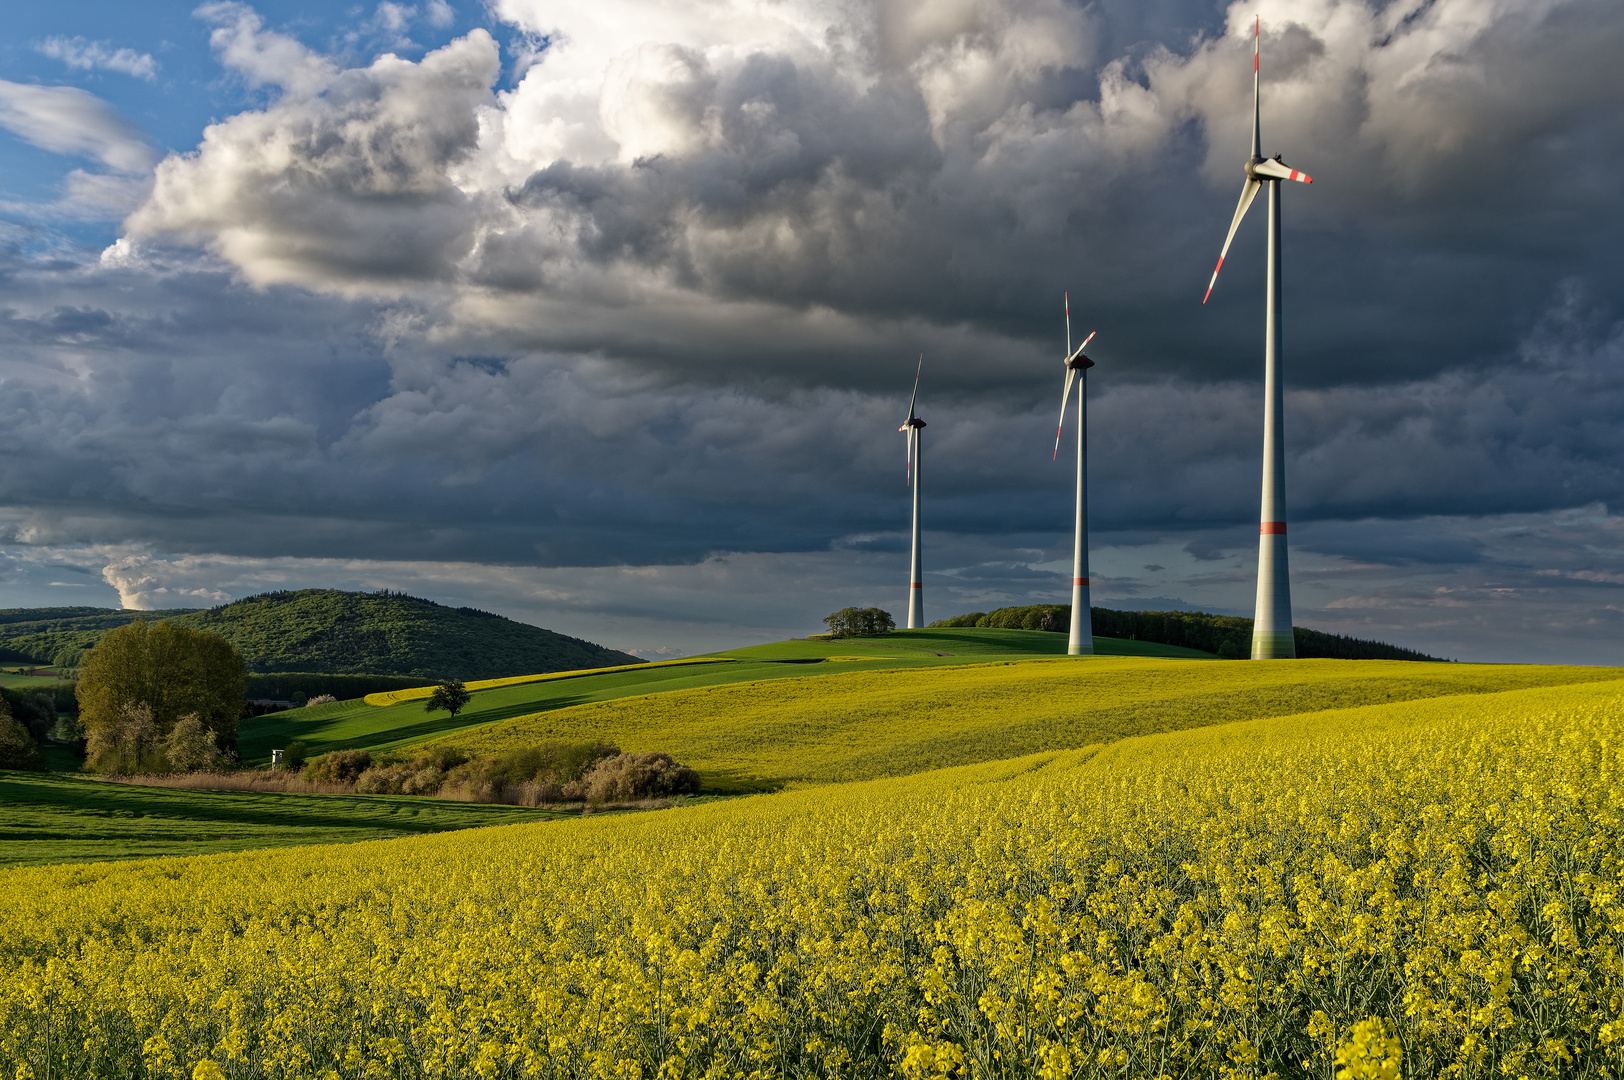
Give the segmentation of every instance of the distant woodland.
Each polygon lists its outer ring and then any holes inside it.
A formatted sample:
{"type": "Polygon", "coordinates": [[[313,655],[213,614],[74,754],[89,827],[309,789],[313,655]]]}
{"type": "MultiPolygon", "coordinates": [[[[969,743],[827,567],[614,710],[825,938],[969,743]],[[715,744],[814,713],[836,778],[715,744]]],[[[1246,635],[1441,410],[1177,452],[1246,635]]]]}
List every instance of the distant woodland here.
{"type": "MultiPolygon", "coordinates": [[[[1091,612],[1094,635],[1180,646],[1209,652],[1226,659],[1244,659],[1250,655],[1253,619],[1183,611],[1122,611],[1093,606],[1091,612]]],[[[1298,658],[1377,659],[1442,662],[1442,658],[1382,642],[1293,627],[1298,658]]],[[[1071,609],[1069,604],[998,608],[990,612],[973,612],[929,624],[934,627],[981,627],[1069,632],[1071,609]]]]}
{"type": "Polygon", "coordinates": [[[265,593],[206,610],[133,611],[93,608],[18,609],[0,612],[0,663],[34,663],[74,669],[107,630],[136,621],[172,620],[179,625],[220,635],[239,650],[252,674],[288,674],[283,690],[306,689],[296,672],[406,677],[416,680],[450,678],[469,680],[638,663],[638,657],[473,608],[454,608],[395,592],[352,592],[312,589],[265,593]]]}

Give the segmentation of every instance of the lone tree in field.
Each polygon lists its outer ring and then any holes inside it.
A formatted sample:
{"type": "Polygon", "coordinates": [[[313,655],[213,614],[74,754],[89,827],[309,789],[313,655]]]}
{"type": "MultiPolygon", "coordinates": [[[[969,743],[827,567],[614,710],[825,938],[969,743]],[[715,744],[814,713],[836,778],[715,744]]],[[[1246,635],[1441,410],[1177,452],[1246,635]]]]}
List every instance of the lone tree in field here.
{"type": "Polygon", "coordinates": [[[887,633],[895,629],[894,619],[889,612],[873,607],[860,609],[848,606],[830,615],[823,620],[829,628],[830,636],[838,638],[861,636],[875,636],[887,633]]]}
{"type": "Polygon", "coordinates": [[[471,694],[460,680],[452,679],[439,683],[425,705],[425,711],[446,710],[454,717],[471,701],[471,694]]]}
{"type": "MultiPolygon", "coordinates": [[[[234,748],[237,721],[242,717],[248,675],[242,658],[232,643],[216,635],[163,622],[150,625],[139,621],[108,631],[85,657],[76,691],[82,724],[88,740],[99,745],[124,745],[140,727],[139,740],[157,743],[167,738],[182,717],[193,716],[221,750],[234,748]],[[138,711],[150,716],[150,724],[131,725],[128,719],[138,711]]],[[[126,765],[143,755],[148,747],[122,749],[118,756],[126,765]]]]}

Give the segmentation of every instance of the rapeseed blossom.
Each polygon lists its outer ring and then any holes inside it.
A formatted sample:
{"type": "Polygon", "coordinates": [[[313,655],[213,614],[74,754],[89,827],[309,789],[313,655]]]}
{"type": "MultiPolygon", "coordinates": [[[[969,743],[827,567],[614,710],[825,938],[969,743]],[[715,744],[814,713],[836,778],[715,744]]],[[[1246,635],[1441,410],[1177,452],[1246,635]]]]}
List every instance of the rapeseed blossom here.
{"type": "Polygon", "coordinates": [[[169,1078],[576,1077],[1527,1077],[1624,1075],[1624,787],[1620,769],[1624,690],[1607,683],[1398,703],[1127,740],[1110,746],[622,818],[508,827],[340,847],[8,871],[0,875],[0,1076],[169,1078]]]}

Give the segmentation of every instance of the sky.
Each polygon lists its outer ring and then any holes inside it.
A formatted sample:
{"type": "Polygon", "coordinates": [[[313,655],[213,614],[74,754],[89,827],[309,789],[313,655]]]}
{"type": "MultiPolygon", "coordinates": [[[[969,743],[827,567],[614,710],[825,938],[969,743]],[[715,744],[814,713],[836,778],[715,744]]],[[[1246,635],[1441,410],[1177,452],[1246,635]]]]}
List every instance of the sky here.
{"type": "Polygon", "coordinates": [[[482,608],[653,658],[806,635],[847,604],[906,611],[908,506],[901,424],[921,353],[926,618],[1069,598],[1072,462],[1052,459],[1070,293],[1074,336],[1099,331],[1089,350],[1091,572],[1098,606],[1252,614],[1261,461],[1264,216],[1261,201],[1242,225],[1209,303],[1200,303],[1240,189],[1250,136],[1252,32],[1261,25],[1263,149],[1315,178],[1283,191],[1285,431],[1294,622],[1470,661],[1624,663],[1624,124],[1624,6],[1613,0],[1095,0],[594,0],[323,4],[92,2],[19,8],[0,47],[0,606],[204,607],[275,588],[391,589],[482,608]]]}

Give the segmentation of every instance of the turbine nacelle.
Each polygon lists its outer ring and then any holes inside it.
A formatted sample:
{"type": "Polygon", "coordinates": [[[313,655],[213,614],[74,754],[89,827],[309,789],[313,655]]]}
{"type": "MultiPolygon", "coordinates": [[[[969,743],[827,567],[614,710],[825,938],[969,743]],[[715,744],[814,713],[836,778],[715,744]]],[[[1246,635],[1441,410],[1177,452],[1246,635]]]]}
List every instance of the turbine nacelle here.
{"type": "Polygon", "coordinates": [[[896,430],[907,435],[906,465],[905,482],[911,486],[916,452],[915,444],[921,430],[927,424],[915,415],[919,382],[922,371],[922,353],[916,371],[916,382],[910,402],[907,420],[896,430]]]}
{"type": "MultiPolygon", "coordinates": [[[[1095,366],[1093,361],[1084,355],[1083,351],[1098,333],[1093,330],[1085,339],[1063,362],[1067,372],[1064,385],[1060,418],[1055,442],[1054,459],[1057,459],[1059,443],[1063,429],[1066,408],[1071,388],[1079,373],[1095,366]]],[[[1070,350],[1069,293],[1065,297],[1065,313],[1068,351],[1070,350]]]]}
{"type": "Polygon", "coordinates": [[[1276,155],[1273,159],[1257,157],[1250,159],[1245,166],[1245,173],[1249,180],[1256,182],[1268,180],[1288,180],[1308,183],[1312,183],[1312,178],[1306,173],[1290,168],[1281,161],[1281,155],[1276,155]]]}
{"type": "Polygon", "coordinates": [[[1278,155],[1266,159],[1261,153],[1260,110],[1260,20],[1255,23],[1254,52],[1254,110],[1251,154],[1244,167],[1245,177],[1239,201],[1202,303],[1206,303],[1212,292],[1227,252],[1245,214],[1264,183],[1285,180],[1312,183],[1312,178],[1307,174],[1286,166],[1278,155]]]}

